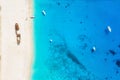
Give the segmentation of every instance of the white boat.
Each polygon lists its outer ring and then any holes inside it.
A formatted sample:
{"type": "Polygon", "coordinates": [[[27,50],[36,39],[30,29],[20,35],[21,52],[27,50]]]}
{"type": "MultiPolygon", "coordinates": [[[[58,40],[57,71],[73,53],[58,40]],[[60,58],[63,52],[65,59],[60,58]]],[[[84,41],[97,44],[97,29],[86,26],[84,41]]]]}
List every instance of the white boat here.
{"type": "Polygon", "coordinates": [[[42,13],[45,17],[46,15],[46,14],[45,10],[42,10],[42,13]]]}
{"type": "Polygon", "coordinates": [[[107,30],[110,32],[112,32],[112,30],[110,26],[107,26],[107,30]]]}

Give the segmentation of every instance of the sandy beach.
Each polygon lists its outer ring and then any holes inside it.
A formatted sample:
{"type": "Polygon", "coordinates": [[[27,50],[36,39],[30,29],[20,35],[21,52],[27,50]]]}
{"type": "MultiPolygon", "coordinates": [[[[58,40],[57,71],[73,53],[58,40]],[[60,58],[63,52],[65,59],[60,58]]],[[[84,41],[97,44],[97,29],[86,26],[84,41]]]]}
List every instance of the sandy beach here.
{"type": "Polygon", "coordinates": [[[1,0],[0,2],[0,80],[1,78],[1,0]]]}
{"type": "Polygon", "coordinates": [[[33,4],[32,0],[2,0],[0,6],[1,4],[1,13],[0,17],[1,19],[0,24],[1,22],[0,31],[0,50],[1,59],[0,64],[1,70],[0,74],[1,74],[0,78],[1,78],[0,80],[30,80],[30,79],[32,72],[33,53],[33,19],[29,18],[32,16],[33,16],[33,4]],[[19,46],[17,43],[17,39],[15,31],[15,24],[16,22],[19,26],[19,30],[17,34],[20,34],[21,36],[20,42],[19,46]]]}

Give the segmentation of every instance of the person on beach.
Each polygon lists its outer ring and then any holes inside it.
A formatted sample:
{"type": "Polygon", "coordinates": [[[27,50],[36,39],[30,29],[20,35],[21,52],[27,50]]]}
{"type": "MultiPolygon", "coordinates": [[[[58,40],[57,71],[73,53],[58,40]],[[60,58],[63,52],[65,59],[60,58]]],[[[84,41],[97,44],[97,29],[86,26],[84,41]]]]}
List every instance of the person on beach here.
{"type": "Polygon", "coordinates": [[[17,43],[17,45],[19,45],[21,41],[21,35],[22,34],[18,33],[19,29],[19,27],[18,23],[15,23],[15,31],[17,43]]]}

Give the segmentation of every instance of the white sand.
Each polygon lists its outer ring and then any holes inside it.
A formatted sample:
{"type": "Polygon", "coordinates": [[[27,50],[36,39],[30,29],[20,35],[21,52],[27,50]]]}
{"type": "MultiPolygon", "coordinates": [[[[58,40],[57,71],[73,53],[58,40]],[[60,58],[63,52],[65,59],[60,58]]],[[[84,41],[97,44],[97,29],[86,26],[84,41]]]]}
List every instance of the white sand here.
{"type": "Polygon", "coordinates": [[[0,2],[0,80],[1,80],[1,0],[0,2]]]}
{"type": "Polygon", "coordinates": [[[1,14],[2,12],[1,21],[1,26],[0,28],[2,35],[0,34],[1,43],[0,45],[1,51],[0,49],[1,57],[1,75],[0,80],[30,80],[32,67],[33,53],[33,34],[32,21],[34,20],[30,19],[30,17],[33,13],[32,10],[32,0],[1,0],[1,14]],[[21,41],[20,45],[18,46],[16,41],[15,28],[15,23],[18,23],[20,27],[21,41]]]}

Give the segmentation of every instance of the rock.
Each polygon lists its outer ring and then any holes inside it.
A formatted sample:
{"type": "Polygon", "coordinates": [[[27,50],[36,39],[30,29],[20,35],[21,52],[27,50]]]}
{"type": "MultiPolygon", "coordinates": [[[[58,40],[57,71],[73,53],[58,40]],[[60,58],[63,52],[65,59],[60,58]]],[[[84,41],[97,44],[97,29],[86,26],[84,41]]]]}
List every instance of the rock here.
{"type": "Polygon", "coordinates": [[[119,68],[120,66],[120,60],[116,60],[116,64],[119,68]]]}
{"type": "Polygon", "coordinates": [[[115,51],[110,49],[109,51],[113,56],[117,53],[115,51]]]}

